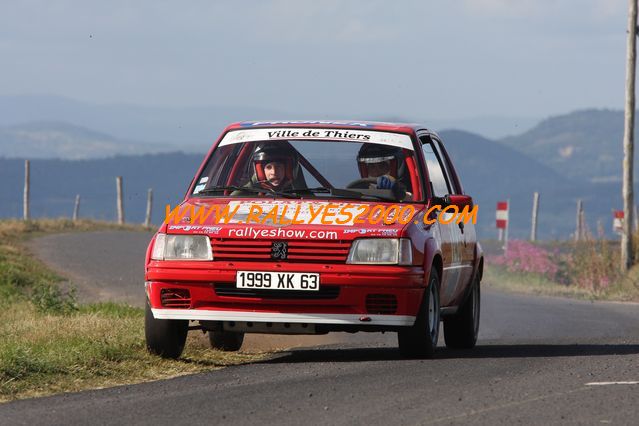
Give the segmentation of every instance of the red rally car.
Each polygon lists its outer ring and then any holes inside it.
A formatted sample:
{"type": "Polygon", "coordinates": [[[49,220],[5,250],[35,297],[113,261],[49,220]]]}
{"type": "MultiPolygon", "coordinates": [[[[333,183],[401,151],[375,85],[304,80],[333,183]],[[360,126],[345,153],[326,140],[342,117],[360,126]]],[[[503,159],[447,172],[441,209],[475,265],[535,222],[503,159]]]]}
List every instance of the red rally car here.
{"type": "Polygon", "coordinates": [[[455,219],[455,212],[474,207],[471,196],[465,195],[458,175],[438,135],[419,125],[337,121],[285,121],[277,122],[240,122],[227,127],[203,161],[182,203],[167,218],[150,243],[146,256],[145,285],[147,300],[145,322],[146,345],[152,353],[174,359],[182,354],[188,330],[208,331],[212,347],[224,350],[240,350],[245,333],[302,334],[322,334],[334,331],[397,331],[399,351],[406,357],[430,357],[436,349],[441,319],[447,348],[473,348],[478,335],[483,254],[472,221],[455,219]]]}

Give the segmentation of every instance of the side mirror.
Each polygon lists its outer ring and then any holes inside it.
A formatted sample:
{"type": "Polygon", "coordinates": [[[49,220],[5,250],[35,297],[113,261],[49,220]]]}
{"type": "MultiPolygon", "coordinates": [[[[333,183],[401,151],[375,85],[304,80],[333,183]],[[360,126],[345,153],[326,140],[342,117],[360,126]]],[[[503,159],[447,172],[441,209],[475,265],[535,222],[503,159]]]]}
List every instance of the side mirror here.
{"type": "Polygon", "coordinates": [[[455,205],[458,207],[462,208],[467,206],[470,208],[474,207],[473,206],[473,202],[472,197],[471,197],[467,195],[448,195],[448,201],[450,205],[455,205]]]}

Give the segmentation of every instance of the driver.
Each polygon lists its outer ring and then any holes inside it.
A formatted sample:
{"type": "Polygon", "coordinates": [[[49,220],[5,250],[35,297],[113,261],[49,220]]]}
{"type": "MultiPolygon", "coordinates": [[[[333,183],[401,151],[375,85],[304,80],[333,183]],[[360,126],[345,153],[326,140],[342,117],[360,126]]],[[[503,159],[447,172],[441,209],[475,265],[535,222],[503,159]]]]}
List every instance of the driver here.
{"type": "Polygon", "coordinates": [[[376,144],[363,144],[359,151],[357,158],[359,171],[362,179],[370,178],[372,180],[376,178],[376,182],[371,184],[371,189],[390,189],[399,200],[406,198],[406,187],[398,179],[400,168],[404,167],[403,160],[404,157],[401,148],[394,147],[376,144]]]}
{"type": "MultiPolygon", "coordinates": [[[[250,188],[263,188],[278,192],[295,187],[295,179],[299,172],[299,162],[295,151],[289,144],[277,144],[271,143],[261,145],[257,147],[253,154],[252,161],[252,176],[249,182],[244,186],[250,188]]],[[[231,195],[235,196],[240,195],[245,195],[240,191],[235,191],[231,195]]]]}

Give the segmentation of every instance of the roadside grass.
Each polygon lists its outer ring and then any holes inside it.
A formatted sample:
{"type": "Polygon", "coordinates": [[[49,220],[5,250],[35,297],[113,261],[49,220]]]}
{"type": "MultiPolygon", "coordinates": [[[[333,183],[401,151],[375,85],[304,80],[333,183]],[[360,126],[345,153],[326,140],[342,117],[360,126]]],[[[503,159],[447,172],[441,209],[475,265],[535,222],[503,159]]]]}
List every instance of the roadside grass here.
{"type": "Polygon", "coordinates": [[[111,222],[83,219],[75,221],[65,218],[57,219],[40,219],[27,221],[15,219],[0,220],[0,238],[26,238],[43,233],[54,233],[80,231],[113,230],[123,230],[142,231],[147,229],[141,225],[129,224],[121,225],[111,222]]]}
{"type": "Polygon", "coordinates": [[[2,307],[0,315],[0,401],[121,385],[168,378],[217,369],[226,366],[251,362],[265,358],[265,354],[226,353],[209,349],[207,338],[198,332],[191,332],[183,356],[178,360],[165,360],[149,354],[146,350],[144,340],[144,310],[112,303],[81,306],[76,313],[66,315],[42,313],[25,301],[2,307]]]}
{"type": "Polygon", "coordinates": [[[504,291],[535,295],[566,297],[591,300],[598,298],[598,295],[592,291],[573,286],[557,283],[542,276],[534,273],[514,272],[508,271],[505,266],[488,264],[484,268],[483,285],[487,287],[504,291]]]}
{"type": "MultiPolygon", "coordinates": [[[[485,252],[487,261],[484,274],[486,286],[503,290],[529,294],[566,297],[591,300],[614,301],[639,301],[639,263],[626,273],[621,273],[619,269],[619,241],[590,238],[585,241],[577,243],[573,241],[543,241],[534,243],[517,241],[519,252],[509,253],[510,260],[505,262],[501,243],[494,241],[482,241],[482,246],[488,248],[485,252]],[[540,262],[540,258],[549,260],[551,264],[540,262]],[[541,252],[536,251],[532,247],[540,248],[541,252]],[[530,247],[522,250],[521,245],[530,247]]],[[[635,234],[635,247],[639,247],[639,234],[635,234]]],[[[639,249],[635,255],[639,256],[639,249]]]]}
{"type": "Polygon", "coordinates": [[[41,262],[30,255],[23,245],[25,240],[49,233],[74,232],[115,229],[130,230],[145,230],[142,226],[131,225],[119,226],[113,223],[87,220],[79,220],[75,222],[68,219],[44,219],[31,221],[11,220],[0,220],[0,297],[6,301],[28,300],[42,311],[63,313],[76,309],[73,291],[63,291],[57,286],[63,279],[48,268],[41,262]]]}
{"type": "Polygon", "coordinates": [[[635,264],[627,273],[616,280],[606,291],[605,295],[608,300],[623,301],[630,301],[639,302],[639,264],[635,264]]]}
{"type": "Polygon", "coordinates": [[[88,221],[48,220],[24,222],[14,221],[0,221],[0,401],[150,381],[216,369],[226,366],[251,362],[265,358],[267,354],[228,353],[210,350],[208,340],[201,332],[191,332],[183,356],[178,360],[165,360],[147,353],[144,338],[144,309],[114,303],[77,305],[73,292],[63,292],[57,285],[62,279],[29,254],[22,244],[25,239],[47,233],[115,229],[141,230],[141,227],[120,227],[109,223],[88,221]]]}

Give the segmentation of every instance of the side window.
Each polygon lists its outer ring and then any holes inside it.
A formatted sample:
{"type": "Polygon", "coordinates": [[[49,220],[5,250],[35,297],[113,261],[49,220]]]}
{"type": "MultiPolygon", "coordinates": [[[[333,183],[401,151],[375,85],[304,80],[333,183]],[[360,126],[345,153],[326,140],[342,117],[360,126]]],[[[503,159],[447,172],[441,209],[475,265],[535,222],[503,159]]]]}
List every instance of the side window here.
{"type": "Polygon", "coordinates": [[[433,143],[435,146],[436,151],[444,172],[447,180],[451,189],[451,194],[463,194],[457,187],[455,180],[453,178],[452,170],[450,164],[448,160],[442,151],[443,149],[441,141],[433,138],[433,143]]]}
{"type": "Polygon", "coordinates": [[[426,137],[419,138],[423,143],[422,147],[430,181],[431,188],[434,196],[441,197],[451,193],[451,191],[443,171],[437,155],[433,149],[432,142],[426,137]]]}

